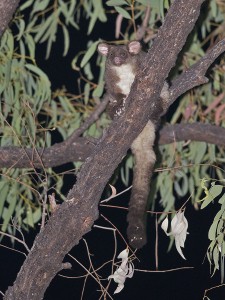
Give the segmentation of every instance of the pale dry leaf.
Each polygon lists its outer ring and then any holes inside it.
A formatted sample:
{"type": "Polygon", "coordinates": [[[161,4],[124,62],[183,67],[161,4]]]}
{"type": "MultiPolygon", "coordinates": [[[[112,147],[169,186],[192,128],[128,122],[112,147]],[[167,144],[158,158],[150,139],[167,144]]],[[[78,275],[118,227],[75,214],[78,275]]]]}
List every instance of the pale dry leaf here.
{"type": "Polygon", "coordinates": [[[180,211],[178,211],[171,221],[171,232],[167,233],[168,227],[168,217],[165,218],[161,225],[161,227],[166,234],[168,236],[169,236],[173,235],[175,239],[175,245],[178,252],[184,260],[185,258],[181,249],[181,246],[183,249],[186,238],[186,237],[188,233],[187,231],[188,227],[188,223],[187,220],[184,215],[184,212],[180,211]]]}
{"type": "Polygon", "coordinates": [[[129,251],[130,250],[126,249],[119,254],[117,258],[122,259],[121,264],[116,270],[113,275],[111,275],[107,278],[109,279],[113,279],[118,285],[115,291],[114,290],[114,294],[118,293],[124,288],[124,284],[127,277],[130,278],[132,278],[134,273],[134,266],[132,262],[129,262],[129,257],[128,259],[129,251]]]}

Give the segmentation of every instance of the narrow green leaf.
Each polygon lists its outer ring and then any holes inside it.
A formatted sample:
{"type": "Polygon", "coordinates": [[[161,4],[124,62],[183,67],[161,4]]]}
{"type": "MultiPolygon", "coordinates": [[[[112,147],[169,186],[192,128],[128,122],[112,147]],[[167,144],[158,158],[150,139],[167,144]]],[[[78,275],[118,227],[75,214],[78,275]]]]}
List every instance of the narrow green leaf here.
{"type": "Polygon", "coordinates": [[[219,185],[215,185],[213,186],[209,189],[209,193],[208,194],[201,206],[201,209],[205,208],[208,205],[222,192],[223,186],[219,185]]]}
{"type": "Polygon", "coordinates": [[[81,67],[82,69],[88,61],[89,61],[96,51],[97,43],[98,45],[99,41],[97,41],[91,44],[91,45],[85,54],[82,60],[80,65],[81,67]]]}
{"type": "Polygon", "coordinates": [[[26,37],[26,42],[29,50],[29,54],[32,59],[36,58],[35,57],[35,43],[33,37],[29,34],[27,34],[26,37]]]}
{"type": "Polygon", "coordinates": [[[211,12],[214,19],[217,15],[218,7],[217,8],[217,3],[214,1],[210,1],[210,4],[211,12]]]}
{"type": "Polygon", "coordinates": [[[92,124],[89,128],[87,132],[88,135],[92,136],[96,136],[96,132],[97,130],[95,122],[94,124],[92,124]]]}
{"type": "Polygon", "coordinates": [[[54,16],[52,15],[50,15],[47,19],[43,20],[39,27],[39,29],[36,34],[34,39],[36,43],[39,42],[39,41],[44,34],[45,36],[48,29],[49,29],[50,25],[54,20],[53,19],[54,16]]]}
{"type": "Polygon", "coordinates": [[[25,218],[24,223],[28,225],[33,228],[34,228],[34,223],[33,219],[32,210],[30,206],[31,205],[28,205],[26,211],[26,220],[25,218]]]}
{"type": "Polygon", "coordinates": [[[30,1],[27,1],[19,7],[19,10],[22,11],[24,10],[33,4],[34,1],[32,0],[28,0],[30,1]]]}
{"type": "Polygon", "coordinates": [[[76,2],[78,1],[74,0],[71,0],[70,2],[70,6],[68,12],[68,16],[74,16],[75,6],[76,8],[76,2]]]}
{"type": "Polygon", "coordinates": [[[224,193],[218,202],[219,203],[221,204],[225,204],[225,195],[224,193]]]}
{"type": "Polygon", "coordinates": [[[19,33],[17,37],[17,41],[19,41],[24,33],[25,27],[25,21],[22,19],[20,19],[18,20],[19,24],[18,25],[19,29],[19,33]]]}
{"type": "Polygon", "coordinates": [[[117,12],[123,16],[123,17],[127,19],[131,19],[131,17],[129,13],[124,9],[122,7],[116,6],[115,8],[117,12]]]}
{"type": "Polygon", "coordinates": [[[106,2],[106,5],[111,6],[116,6],[127,5],[128,4],[127,1],[123,0],[110,0],[106,2]]]}
{"type": "MultiPolygon", "coordinates": [[[[41,207],[39,207],[34,211],[32,217],[33,215],[33,220],[34,224],[36,224],[40,221],[42,213],[41,207]]],[[[59,188],[58,190],[60,190],[59,188]]]]}
{"type": "MultiPolygon", "coordinates": [[[[165,9],[169,9],[169,0],[164,0],[164,7],[165,9]]],[[[139,0],[137,0],[137,1],[138,1],[139,0]]]]}
{"type": "Polygon", "coordinates": [[[183,197],[187,194],[188,190],[188,178],[186,174],[182,172],[182,176],[179,180],[178,178],[174,183],[174,186],[175,190],[178,195],[178,196],[183,197]]]}
{"type": "Polygon", "coordinates": [[[23,41],[22,38],[19,42],[20,50],[21,58],[20,60],[21,64],[22,69],[25,62],[25,59],[26,55],[25,46],[23,41]]]}
{"type": "Polygon", "coordinates": [[[208,238],[212,241],[215,240],[216,236],[216,232],[218,221],[214,221],[210,227],[208,234],[208,238]]]}
{"type": "Polygon", "coordinates": [[[50,0],[42,0],[40,1],[35,1],[34,4],[33,11],[32,9],[31,15],[32,15],[37,12],[45,10],[49,4],[50,0]]]}
{"type": "Polygon", "coordinates": [[[93,4],[94,6],[94,10],[91,14],[91,17],[88,29],[88,34],[87,32],[88,36],[92,31],[98,18],[99,11],[100,7],[99,1],[95,1],[93,4]]]}
{"type": "Polygon", "coordinates": [[[146,6],[151,4],[151,0],[135,0],[138,2],[146,6]]]}
{"type": "Polygon", "coordinates": [[[17,201],[17,191],[18,187],[19,186],[15,185],[11,187],[11,190],[9,194],[8,193],[8,197],[7,201],[9,202],[9,207],[7,208],[5,207],[3,211],[2,218],[3,216],[3,224],[1,229],[4,233],[5,232],[9,224],[15,210],[16,205],[17,201]]]}
{"type": "Polygon", "coordinates": [[[5,200],[6,201],[9,190],[9,183],[4,180],[0,182],[0,196],[1,194],[0,203],[0,217],[2,216],[3,210],[5,204],[5,200]]]}
{"type": "Polygon", "coordinates": [[[93,92],[92,96],[95,97],[99,97],[100,98],[102,96],[104,88],[104,84],[102,83],[98,84],[98,85],[93,92]]]}
{"type": "Polygon", "coordinates": [[[91,64],[89,61],[84,67],[84,69],[83,69],[86,76],[87,76],[88,80],[91,80],[89,81],[93,80],[94,76],[91,69],[91,64]]]}
{"type": "Polygon", "coordinates": [[[49,25],[47,29],[44,33],[44,34],[40,40],[40,43],[42,43],[46,41],[48,41],[48,44],[51,40],[51,43],[55,41],[56,40],[56,36],[58,27],[57,17],[59,16],[59,10],[57,10],[58,14],[58,15],[53,17],[52,20],[49,25]]]}
{"type": "Polygon", "coordinates": [[[70,36],[67,28],[65,28],[67,27],[63,25],[62,27],[64,36],[64,49],[63,56],[66,56],[68,52],[70,41],[70,36]]]}
{"type": "Polygon", "coordinates": [[[214,267],[214,271],[219,269],[219,251],[218,247],[215,247],[213,251],[213,257],[214,267]]]}
{"type": "Polygon", "coordinates": [[[204,142],[197,142],[196,144],[197,150],[195,154],[196,154],[195,157],[195,162],[196,164],[200,164],[202,161],[204,156],[205,156],[207,148],[207,144],[204,142]]]}
{"type": "Polygon", "coordinates": [[[84,101],[85,105],[87,105],[89,101],[90,91],[90,83],[86,83],[84,89],[84,101]]]}
{"type": "Polygon", "coordinates": [[[37,75],[43,80],[49,84],[50,87],[50,82],[47,76],[41,69],[36,66],[32,64],[25,64],[25,67],[29,70],[36,74],[37,75]]]}

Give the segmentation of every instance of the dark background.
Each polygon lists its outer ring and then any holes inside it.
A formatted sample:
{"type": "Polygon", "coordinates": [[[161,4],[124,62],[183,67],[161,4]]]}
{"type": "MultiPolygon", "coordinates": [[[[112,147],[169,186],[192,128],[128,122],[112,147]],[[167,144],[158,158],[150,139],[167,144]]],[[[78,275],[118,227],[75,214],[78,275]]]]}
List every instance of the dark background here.
{"type": "MultiPolygon", "coordinates": [[[[188,205],[185,215],[189,222],[188,235],[183,252],[187,260],[182,260],[174,245],[170,252],[167,252],[169,240],[159,227],[159,270],[166,270],[185,267],[195,267],[192,269],[186,269],[162,273],[144,273],[135,271],[132,279],[127,278],[123,291],[113,297],[113,299],[138,299],[142,300],[147,299],[171,299],[175,300],[186,299],[203,299],[204,290],[216,285],[220,284],[220,273],[218,270],[215,275],[211,278],[209,263],[205,256],[208,245],[207,232],[210,225],[216,212],[213,206],[200,212],[196,212],[191,205],[188,205]]],[[[83,237],[87,241],[93,265],[96,269],[104,263],[112,258],[114,251],[114,243],[113,232],[96,228],[83,237]]],[[[76,299],[80,299],[84,278],[80,279],[70,278],[63,278],[57,275],[52,282],[45,295],[45,300],[62,299],[69,300],[76,299]]],[[[24,260],[24,256],[13,251],[0,247],[0,287],[1,291],[5,291],[9,285],[13,283],[20,268],[24,260]]],[[[148,217],[148,244],[136,253],[139,260],[134,260],[135,269],[151,270],[155,270],[155,258],[154,254],[155,238],[155,217],[148,217]]],[[[125,237],[126,235],[126,212],[111,208],[101,208],[100,212],[116,226],[125,237]]],[[[86,247],[84,241],[81,240],[78,246],[73,249],[70,253],[88,269],[90,265],[86,247]]],[[[99,285],[89,276],[85,288],[84,299],[100,299],[99,285]]],[[[70,277],[75,277],[85,275],[86,271],[80,267],[77,263],[67,256],[64,261],[72,263],[72,269],[60,272],[60,274],[70,277]]],[[[212,300],[220,300],[224,299],[225,291],[225,287],[211,291],[207,295],[212,300]]],[[[105,280],[111,273],[110,262],[99,273],[105,280]]],[[[116,255],[126,247],[119,235],[117,235],[118,250],[116,255]]],[[[25,237],[30,247],[32,244],[32,240],[35,236],[36,232],[32,232],[25,237]]],[[[113,200],[111,204],[124,206],[127,199],[113,200]]],[[[95,224],[102,226],[110,227],[110,225],[101,217],[95,224]]],[[[109,291],[112,295],[117,285],[112,281],[109,291]]],[[[14,248],[24,252],[23,247],[16,243],[14,248]]]]}
{"type": "MultiPolygon", "coordinates": [[[[182,300],[189,299],[195,300],[203,299],[204,290],[220,283],[220,273],[218,272],[211,278],[209,263],[205,256],[209,242],[207,237],[207,233],[217,210],[216,205],[212,205],[200,212],[194,210],[192,205],[188,204],[185,215],[189,223],[189,232],[183,252],[187,260],[183,260],[177,252],[174,246],[171,251],[167,252],[169,240],[159,227],[159,270],[166,270],[185,267],[193,267],[195,268],[162,273],[144,273],[135,271],[132,279],[127,279],[123,291],[113,297],[113,293],[117,285],[112,282],[109,291],[114,299],[151,299],[155,300],[160,299],[182,300]]],[[[71,30],[71,46],[67,56],[63,57],[62,33],[60,32],[48,60],[44,59],[46,50],[45,45],[39,45],[36,52],[38,65],[47,73],[54,89],[64,86],[71,92],[78,94],[77,85],[78,74],[71,70],[71,60],[79,50],[85,50],[87,39],[86,35],[88,23],[83,20],[80,26],[82,31],[71,30]]],[[[92,262],[95,268],[99,267],[105,262],[112,259],[115,245],[112,231],[95,228],[84,237],[87,241],[91,255],[92,262]]],[[[44,299],[49,300],[63,299],[68,300],[80,299],[85,278],[79,279],[62,278],[57,274],[47,291],[44,299]]],[[[0,290],[4,292],[13,283],[25,257],[23,255],[6,248],[0,247],[0,290]]],[[[155,217],[148,216],[148,244],[136,253],[140,261],[134,260],[135,269],[155,270],[155,257],[154,253],[155,239],[155,217]]],[[[122,234],[126,237],[126,211],[113,208],[105,208],[101,207],[99,212],[116,225],[122,234]]],[[[114,24],[115,18],[112,14],[109,24],[103,24],[97,23],[91,36],[94,41],[99,38],[106,40],[114,40],[114,24]]],[[[83,300],[100,299],[101,293],[99,286],[90,276],[86,283],[83,300]]],[[[87,251],[84,241],[80,241],[79,245],[72,250],[71,254],[88,269],[90,264],[88,258],[87,251]]],[[[72,270],[64,270],[60,274],[71,277],[86,275],[86,271],[70,258],[66,256],[65,261],[72,264],[72,270]]],[[[225,287],[212,290],[206,295],[212,300],[220,300],[225,299],[225,287]]],[[[126,193],[118,199],[111,200],[110,204],[115,205],[126,206],[129,198],[129,193],[126,193]]],[[[71,185],[75,182],[75,178],[66,176],[64,190],[66,195],[71,185]]],[[[117,235],[117,256],[126,246],[120,236],[117,235]]],[[[99,272],[106,280],[111,273],[110,263],[99,272]]],[[[27,243],[30,247],[37,232],[31,230],[29,234],[25,233],[27,243]]],[[[101,217],[95,224],[102,226],[111,227],[109,223],[101,217]]],[[[2,244],[12,248],[11,242],[4,238],[2,244]]],[[[21,251],[25,251],[23,247],[16,242],[14,248],[21,251]]],[[[72,166],[68,165],[59,168],[60,172],[68,170],[72,166]]],[[[177,207],[181,207],[186,199],[178,199],[177,207]]],[[[117,186],[118,192],[125,188],[118,182],[117,186]]],[[[59,141],[57,134],[54,141],[59,141]]]]}

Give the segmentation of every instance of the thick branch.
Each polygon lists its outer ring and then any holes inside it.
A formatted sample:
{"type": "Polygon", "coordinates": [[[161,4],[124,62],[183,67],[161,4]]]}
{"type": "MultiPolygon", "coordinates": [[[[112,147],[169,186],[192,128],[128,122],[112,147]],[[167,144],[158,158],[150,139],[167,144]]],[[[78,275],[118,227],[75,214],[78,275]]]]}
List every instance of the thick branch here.
{"type": "MultiPolygon", "coordinates": [[[[78,137],[73,142],[69,143],[64,142],[56,144],[54,146],[44,149],[25,149],[27,150],[17,147],[6,147],[0,148],[0,168],[8,168],[12,167],[21,168],[42,168],[43,164],[46,167],[54,167],[68,163],[78,161],[85,161],[93,152],[96,145],[87,139],[82,137],[78,137]]],[[[225,147],[225,128],[209,124],[199,123],[186,124],[182,123],[183,124],[169,125],[165,125],[159,132],[158,144],[162,145],[185,140],[202,141],[220,146],[225,147]]]]}
{"type": "Polygon", "coordinates": [[[0,0],[0,10],[1,14],[0,19],[0,38],[6,29],[8,24],[11,20],[14,13],[19,3],[19,0],[0,0]]]}
{"type": "Polygon", "coordinates": [[[16,168],[32,168],[53,167],[65,164],[65,163],[79,161],[84,161],[92,152],[94,148],[94,144],[90,142],[87,138],[80,137],[73,141],[71,140],[70,142],[67,140],[63,142],[55,144],[48,148],[36,148],[38,149],[15,147],[4,147],[0,148],[0,168],[16,168]]]}
{"type": "Polygon", "coordinates": [[[225,147],[225,128],[224,128],[209,124],[195,123],[191,124],[182,124],[168,125],[161,129],[159,133],[159,144],[167,144],[175,142],[183,141],[187,140],[196,141],[200,141],[208,143],[215,144],[215,145],[225,147]]]}
{"type": "Polygon", "coordinates": [[[225,39],[222,39],[222,40],[212,47],[207,53],[204,57],[203,57],[196,63],[184,72],[179,76],[172,82],[172,86],[170,90],[170,97],[168,105],[168,107],[181,95],[192,88],[208,82],[208,78],[204,76],[206,75],[205,74],[208,69],[212,64],[225,50],[225,39]]]}
{"type": "Polygon", "coordinates": [[[132,87],[131,92],[128,98],[129,106],[124,115],[114,121],[109,128],[107,133],[96,146],[93,154],[83,165],[80,172],[77,177],[77,183],[68,194],[67,201],[62,204],[60,208],[54,213],[47,224],[37,236],[33,247],[22,267],[13,286],[9,288],[5,295],[4,299],[35,300],[42,299],[45,291],[51,280],[62,267],[62,261],[64,257],[73,246],[77,244],[83,235],[90,230],[93,223],[98,217],[98,203],[103,190],[112,173],[128,150],[131,144],[144,127],[149,119],[153,121],[158,121],[160,117],[157,100],[160,98],[157,92],[161,90],[164,81],[173,65],[175,64],[176,58],[193,26],[198,17],[202,0],[175,0],[172,5],[168,13],[151,50],[147,56],[141,72],[132,87]],[[135,120],[139,120],[138,124],[135,120]]]}
{"type": "Polygon", "coordinates": [[[53,167],[65,164],[65,163],[77,161],[84,161],[91,153],[93,149],[94,144],[88,139],[80,137],[85,130],[98,119],[101,114],[105,109],[109,99],[106,98],[102,100],[95,110],[71,136],[67,139],[61,143],[56,144],[48,148],[33,148],[11,147],[6,147],[0,148],[0,167],[4,167],[9,168],[13,167],[20,168],[32,168],[53,167]]]}

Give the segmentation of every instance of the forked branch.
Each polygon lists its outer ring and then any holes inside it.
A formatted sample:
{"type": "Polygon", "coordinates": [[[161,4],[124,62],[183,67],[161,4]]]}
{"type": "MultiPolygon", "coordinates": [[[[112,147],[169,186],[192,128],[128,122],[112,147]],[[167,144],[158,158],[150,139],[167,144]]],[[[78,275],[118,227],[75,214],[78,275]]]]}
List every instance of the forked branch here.
{"type": "Polygon", "coordinates": [[[46,289],[53,278],[63,267],[62,261],[65,255],[69,252],[72,247],[76,245],[84,234],[91,230],[91,226],[98,217],[98,203],[104,188],[113,172],[129,148],[131,144],[144,127],[149,119],[156,121],[160,119],[161,113],[158,108],[159,92],[170,70],[174,65],[178,54],[182,48],[199,15],[201,5],[204,0],[175,0],[170,9],[161,28],[153,46],[146,57],[142,71],[134,83],[130,94],[128,98],[129,105],[124,115],[114,121],[109,128],[107,133],[100,139],[92,154],[84,163],[77,177],[77,183],[71,190],[68,195],[67,199],[55,212],[51,217],[47,224],[37,236],[31,251],[27,257],[21,269],[13,286],[8,289],[5,295],[4,299],[38,300],[43,298],[46,289]]]}

